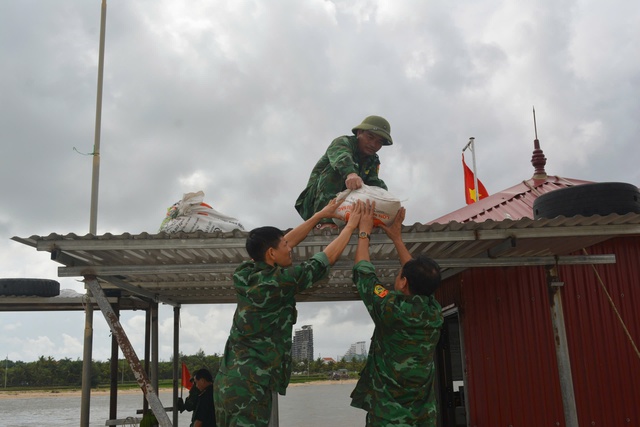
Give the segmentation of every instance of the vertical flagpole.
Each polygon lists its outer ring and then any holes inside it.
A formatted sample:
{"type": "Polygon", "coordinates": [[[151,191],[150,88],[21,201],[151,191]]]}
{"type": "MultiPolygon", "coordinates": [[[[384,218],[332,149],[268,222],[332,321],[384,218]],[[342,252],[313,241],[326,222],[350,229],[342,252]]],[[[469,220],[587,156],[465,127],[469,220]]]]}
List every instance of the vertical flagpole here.
{"type": "MultiPolygon", "coordinates": [[[[93,158],[93,167],[91,191],[90,219],[89,230],[90,234],[97,235],[97,227],[98,185],[99,179],[100,157],[100,138],[102,103],[105,33],[107,4],[106,0],[102,0],[101,5],[100,35],[99,48],[96,111],[93,158]]],[[[84,346],[83,351],[82,384],[81,400],[80,423],[80,427],[88,427],[90,420],[91,369],[92,357],[93,323],[93,315],[92,294],[90,290],[85,287],[86,291],[84,346]]]]}
{"type": "Polygon", "coordinates": [[[479,199],[479,194],[477,173],[476,166],[476,161],[474,143],[475,138],[474,137],[470,137],[470,149],[472,153],[472,162],[474,178],[474,190],[475,188],[474,200],[476,203],[479,199]]]}
{"type": "Polygon", "coordinates": [[[102,0],[101,11],[100,39],[99,46],[98,82],[97,87],[96,110],[93,158],[93,168],[91,192],[90,219],[90,234],[97,235],[97,230],[98,189],[99,185],[100,155],[100,139],[101,123],[102,101],[103,79],[104,59],[105,37],[106,15],[107,5],[106,0],[102,0]]]}
{"type": "Polygon", "coordinates": [[[475,138],[470,136],[468,144],[463,148],[463,152],[468,149],[472,152],[472,166],[474,178],[474,195],[473,199],[476,203],[479,199],[479,195],[478,182],[476,166],[475,152],[474,145],[475,138]]]}

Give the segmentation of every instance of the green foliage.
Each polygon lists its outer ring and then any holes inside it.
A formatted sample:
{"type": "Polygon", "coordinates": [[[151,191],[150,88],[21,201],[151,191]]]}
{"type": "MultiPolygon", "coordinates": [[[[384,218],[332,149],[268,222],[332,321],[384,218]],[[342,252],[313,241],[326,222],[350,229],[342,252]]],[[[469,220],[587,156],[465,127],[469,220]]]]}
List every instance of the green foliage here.
{"type": "MultiPolygon", "coordinates": [[[[350,377],[357,377],[357,375],[364,367],[366,359],[357,360],[356,358],[347,361],[344,358],[337,362],[332,362],[326,363],[320,358],[310,362],[306,360],[298,361],[293,361],[293,369],[294,377],[308,377],[310,381],[315,376],[322,377],[322,379],[326,379],[329,374],[339,369],[346,369],[350,373],[350,377]]],[[[296,378],[296,382],[300,382],[304,380],[296,378]]]]}
{"type": "MultiPolygon", "coordinates": [[[[219,368],[221,356],[216,353],[212,355],[206,355],[201,348],[195,355],[189,356],[184,355],[180,352],[180,361],[186,364],[187,368],[191,374],[197,370],[203,368],[207,369],[215,376],[219,368]]],[[[160,374],[158,375],[162,378],[160,374]]]]}
{"type": "MultiPolygon", "coordinates": [[[[3,385],[6,373],[6,388],[19,388],[23,389],[38,388],[80,388],[82,384],[82,360],[78,359],[74,360],[67,358],[56,360],[51,357],[40,356],[38,360],[31,362],[5,360],[0,363],[0,377],[3,385]]],[[[186,356],[181,354],[180,361],[185,363],[191,373],[200,368],[208,368],[214,376],[218,370],[220,358],[219,354],[207,355],[201,350],[194,355],[186,356]]],[[[111,361],[92,361],[90,382],[92,387],[109,387],[111,380],[111,361]]],[[[118,359],[117,380],[118,384],[126,384],[137,388],[137,381],[126,359],[118,359]]],[[[161,361],[158,365],[158,375],[160,383],[172,383],[173,377],[173,367],[171,361],[165,362],[161,361]]],[[[180,384],[181,364],[178,368],[178,384],[180,384]]]]}
{"type": "MultiPolygon", "coordinates": [[[[67,358],[56,360],[51,357],[41,356],[38,360],[31,362],[5,360],[0,363],[0,379],[4,380],[6,371],[7,388],[33,389],[56,388],[80,388],[82,384],[82,360],[78,359],[74,360],[67,358]]],[[[347,369],[350,377],[357,377],[357,373],[363,369],[365,361],[353,359],[349,361],[343,359],[337,362],[325,363],[319,358],[312,361],[294,362],[293,368],[294,374],[292,382],[308,381],[326,379],[330,373],[339,369],[347,369]]],[[[177,380],[180,385],[181,367],[183,361],[191,374],[197,370],[203,368],[209,369],[215,377],[219,368],[221,356],[217,354],[207,355],[200,349],[195,355],[180,354],[177,380]]],[[[111,382],[111,366],[110,361],[92,361],[90,385],[94,388],[101,387],[108,388],[111,382]]],[[[117,380],[119,387],[138,387],[137,382],[126,359],[118,359],[117,380]]],[[[171,386],[173,379],[173,370],[172,361],[162,362],[158,364],[159,383],[166,386],[171,386]]]]}

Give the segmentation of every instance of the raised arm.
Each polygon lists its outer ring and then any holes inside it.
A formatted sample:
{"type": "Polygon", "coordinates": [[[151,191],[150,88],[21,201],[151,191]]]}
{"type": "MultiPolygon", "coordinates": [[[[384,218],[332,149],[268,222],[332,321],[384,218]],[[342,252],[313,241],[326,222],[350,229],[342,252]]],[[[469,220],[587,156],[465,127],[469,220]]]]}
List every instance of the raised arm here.
{"type": "Polygon", "coordinates": [[[339,216],[335,212],[344,199],[338,200],[334,198],[321,210],[317,212],[307,220],[287,233],[284,237],[288,242],[289,246],[292,248],[298,245],[303,240],[304,240],[309,233],[321,219],[328,218],[338,218],[339,216]]]}
{"type": "Polygon", "coordinates": [[[407,262],[412,259],[412,257],[405,245],[402,239],[402,223],[405,217],[406,211],[404,207],[401,207],[395,217],[393,223],[389,226],[382,224],[380,226],[392,241],[399,256],[399,260],[402,266],[407,262]]]}
{"type": "MultiPolygon", "coordinates": [[[[359,225],[359,234],[366,233],[367,236],[370,236],[373,226],[373,214],[375,210],[375,202],[371,203],[368,199],[363,205],[362,214],[359,225]]],[[[359,237],[356,251],[355,264],[363,260],[370,261],[369,247],[370,241],[370,237],[359,237]]]]}
{"type": "Polygon", "coordinates": [[[331,265],[333,265],[341,255],[349,241],[353,232],[357,227],[360,220],[363,208],[363,203],[359,200],[351,211],[349,219],[347,223],[341,231],[338,237],[331,242],[323,251],[327,256],[331,265]]]}

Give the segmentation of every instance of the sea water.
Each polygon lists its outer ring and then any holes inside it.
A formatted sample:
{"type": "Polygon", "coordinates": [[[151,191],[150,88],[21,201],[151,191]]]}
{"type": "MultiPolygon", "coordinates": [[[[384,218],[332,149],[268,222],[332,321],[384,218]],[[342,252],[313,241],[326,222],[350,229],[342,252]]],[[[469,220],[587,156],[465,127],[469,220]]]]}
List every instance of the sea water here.
{"type": "MultiPolygon", "coordinates": [[[[288,387],[286,396],[279,396],[278,400],[280,427],[323,427],[364,426],[365,412],[349,406],[350,402],[349,396],[355,385],[351,382],[347,383],[333,382],[331,383],[296,385],[288,387]]],[[[0,427],[27,427],[40,426],[59,427],[80,426],[81,397],[77,395],[67,395],[63,393],[52,393],[44,396],[31,396],[27,394],[0,398],[0,427]]],[[[109,413],[109,395],[91,395],[90,410],[90,427],[104,427],[109,413]]],[[[143,397],[142,392],[134,394],[118,394],[118,413],[117,418],[122,419],[136,415],[136,410],[142,408],[143,397]]],[[[189,427],[192,412],[184,412],[179,415],[178,427],[189,427]]],[[[161,391],[159,397],[164,406],[172,406],[172,392],[161,391]]],[[[173,415],[170,411],[168,419],[173,420],[173,415]]]]}

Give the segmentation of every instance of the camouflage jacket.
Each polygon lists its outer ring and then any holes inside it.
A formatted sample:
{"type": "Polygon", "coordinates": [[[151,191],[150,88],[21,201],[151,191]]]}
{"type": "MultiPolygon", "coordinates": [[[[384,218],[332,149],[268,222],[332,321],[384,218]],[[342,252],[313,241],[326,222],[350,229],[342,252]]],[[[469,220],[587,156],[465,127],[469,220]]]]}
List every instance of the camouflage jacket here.
{"type": "Polygon", "coordinates": [[[296,201],[295,206],[303,219],[308,219],[316,212],[322,209],[338,193],[345,190],[345,178],[351,173],[357,173],[367,185],[380,187],[387,190],[387,186],[378,176],[380,164],[378,154],[362,158],[358,152],[358,142],[356,136],[343,136],[335,139],[314,167],[312,171],[306,187],[296,201]]]}
{"type": "Polygon", "coordinates": [[[238,303],[220,367],[220,372],[226,375],[238,377],[266,386],[284,395],[291,376],[291,360],[292,328],[297,319],[295,295],[299,292],[308,288],[315,282],[324,277],[330,266],[327,256],[321,251],[298,266],[286,268],[275,267],[263,262],[245,261],[235,270],[234,279],[238,303]]]}
{"type": "Polygon", "coordinates": [[[376,275],[374,266],[369,261],[361,261],[354,266],[353,280],[366,307],[375,324],[374,332],[367,361],[356,387],[352,393],[352,406],[362,408],[377,417],[412,426],[436,426],[436,403],[434,391],[435,367],[433,358],[443,322],[441,307],[433,296],[407,296],[398,291],[388,290],[381,285],[376,275]]]}

